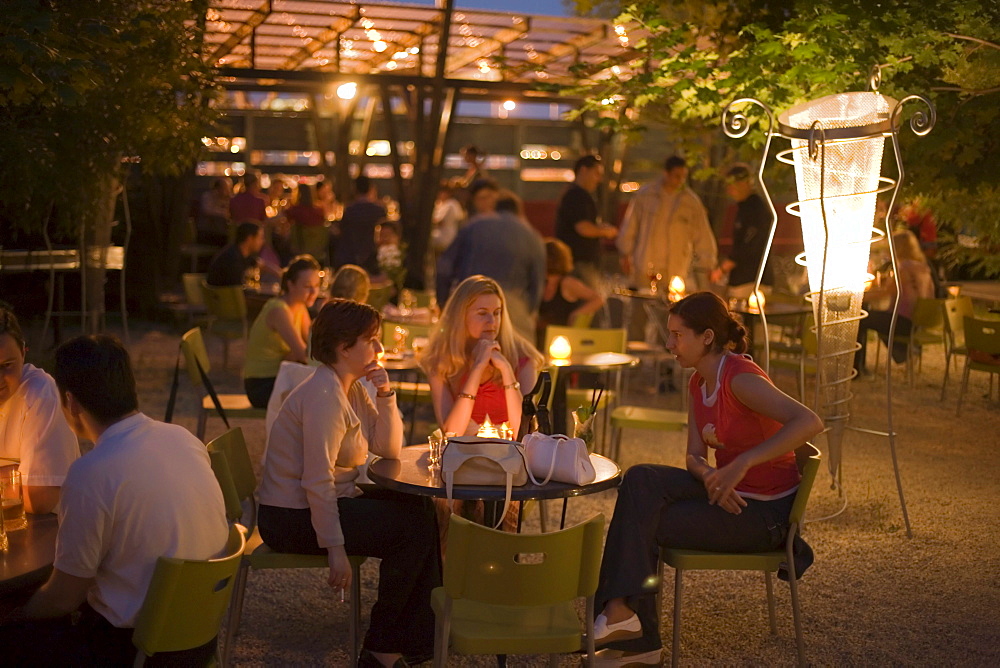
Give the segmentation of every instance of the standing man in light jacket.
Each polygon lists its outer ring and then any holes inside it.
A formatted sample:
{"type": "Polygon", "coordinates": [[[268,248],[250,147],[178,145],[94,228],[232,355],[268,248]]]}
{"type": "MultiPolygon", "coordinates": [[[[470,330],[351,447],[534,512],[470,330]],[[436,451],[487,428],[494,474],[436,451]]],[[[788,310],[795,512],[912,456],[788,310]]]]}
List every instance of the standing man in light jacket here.
{"type": "Polygon", "coordinates": [[[705,208],[698,197],[687,185],[688,168],[685,160],[677,155],[666,159],[663,176],[640,189],[629,205],[616,241],[616,246],[624,257],[624,270],[636,286],[643,287],[649,284],[651,274],[659,273],[664,286],[676,275],[684,279],[688,293],[707,288],[710,278],[717,274],[717,245],[705,208]]]}

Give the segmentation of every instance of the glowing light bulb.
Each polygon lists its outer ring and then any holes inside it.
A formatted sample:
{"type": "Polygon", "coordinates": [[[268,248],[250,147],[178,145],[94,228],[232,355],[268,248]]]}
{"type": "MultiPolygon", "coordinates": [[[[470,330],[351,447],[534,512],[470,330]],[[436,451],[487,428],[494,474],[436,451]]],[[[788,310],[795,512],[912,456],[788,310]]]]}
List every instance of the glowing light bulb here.
{"type": "Polygon", "coordinates": [[[516,107],[516,103],[512,100],[507,100],[503,102],[503,108],[508,111],[513,111],[516,107]]]}
{"type": "Polygon", "coordinates": [[[337,89],[337,96],[343,100],[351,100],[357,95],[357,82],[347,82],[340,85],[337,89]]]}
{"type": "Polygon", "coordinates": [[[569,340],[563,336],[556,336],[549,345],[549,356],[555,360],[566,360],[572,355],[572,349],[569,340]]]}
{"type": "Polygon", "coordinates": [[[686,286],[684,280],[679,276],[672,277],[668,286],[668,296],[670,301],[677,301],[684,297],[686,286]]]}

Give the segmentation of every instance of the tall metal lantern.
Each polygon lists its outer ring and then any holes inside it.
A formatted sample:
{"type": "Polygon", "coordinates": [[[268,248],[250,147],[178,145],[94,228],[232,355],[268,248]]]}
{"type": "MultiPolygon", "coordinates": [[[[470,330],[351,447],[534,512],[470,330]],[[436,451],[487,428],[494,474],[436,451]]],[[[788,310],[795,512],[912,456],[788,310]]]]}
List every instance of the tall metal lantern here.
{"type": "MultiPolygon", "coordinates": [[[[898,101],[878,93],[879,68],[873,69],[870,91],[835,94],[801,104],[782,113],[775,124],[774,114],[764,103],[752,98],[741,98],[727,105],[722,122],[728,137],[745,137],[750,127],[747,117],[736,109],[751,103],[765,110],[768,120],[766,140],[758,176],[773,216],[770,235],[754,289],[758,291],[778,220],[763,177],[772,137],[788,139],[792,147],[776,154],[778,161],[794,166],[799,201],[787,205],[788,212],[800,217],[805,252],[795,259],[807,269],[818,347],[816,405],[826,425],[828,464],[834,489],[841,487],[842,439],[846,428],[888,437],[907,536],[912,536],[898,466],[892,417],[892,369],[887,363],[887,432],[850,427],[851,381],[856,374],[853,367],[859,320],[868,315],[862,310],[871,242],[883,236],[887,238],[898,295],[899,281],[892,237],[873,227],[878,193],[891,192],[890,211],[904,174],[898,140],[902,107],[915,99],[927,107],[914,112],[909,123],[914,133],[923,136],[931,130],[937,117],[931,101],[915,94],[898,101]],[[896,179],[881,175],[886,139],[891,139],[897,170],[896,179]]],[[[894,340],[897,312],[894,304],[888,340],[894,340]]],[[[765,338],[765,360],[769,352],[765,338]]],[[[766,328],[766,314],[760,314],[766,328]]]]}

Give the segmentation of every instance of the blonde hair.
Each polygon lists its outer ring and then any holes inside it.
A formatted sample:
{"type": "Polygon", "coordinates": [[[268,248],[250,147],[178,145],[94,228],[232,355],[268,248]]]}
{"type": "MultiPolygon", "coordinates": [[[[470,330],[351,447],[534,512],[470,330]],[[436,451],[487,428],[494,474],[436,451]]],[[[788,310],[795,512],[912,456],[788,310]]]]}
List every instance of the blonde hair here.
{"type": "Polygon", "coordinates": [[[347,264],[340,267],[334,275],[329,291],[331,297],[349,299],[363,303],[367,300],[370,290],[370,278],[364,269],[356,265],[347,264]]]}
{"type": "Polygon", "coordinates": [[[892,238],[893,243],[897,256],[901,260],[911,260],[926,263],[926,259],[919,242],[916,236],[910,230],[898,230],[893,233],[892,238]]]}
{"type": "Polygon", "coordinates": [[[428,376],[439,375],[447,380],[449,384],[458,379],[469,368],[471,361],[467,356],[468,332],[466,326],[466,315],[472,303],[481,296],[491,294],[499,296],[501,304],[500,326],[497,338],[501,350],[513,369],[517,370],[521,359],[526,358],[539,370],[545,360],[529,341],[514,330],[510,320],[503,290],[495,280],[481,275],[467,277],[453,292],[447,302],[420,365],[428,376]]]}

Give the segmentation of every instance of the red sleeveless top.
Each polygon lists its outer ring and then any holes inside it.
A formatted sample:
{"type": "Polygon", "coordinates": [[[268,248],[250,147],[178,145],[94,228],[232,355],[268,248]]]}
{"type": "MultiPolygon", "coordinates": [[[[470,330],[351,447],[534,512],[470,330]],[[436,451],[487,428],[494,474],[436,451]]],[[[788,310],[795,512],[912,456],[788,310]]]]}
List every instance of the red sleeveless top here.
{"type": "MultiPolygon", "coordinates": [[[[697,373],[693,374],[689,387],[695,421],[689,428],[696,428],[706,446],[713,449],[717,468],[724,467],[740,454],[758,445],[775,434],[783,426],[776,421],[753,411],[738,400],[731,390],[731,378],[743,373],[752,373],[770,379],[749,357],[728,353],[722,360],[717,388],[714,395],[706,397],[703,378],[697,373]]],[[[798,485],[800,477],[793,451],[772,460],[751,468],[735,490],[743,497],[765,500],[780,498],[794,492],[798,485]]]]}

